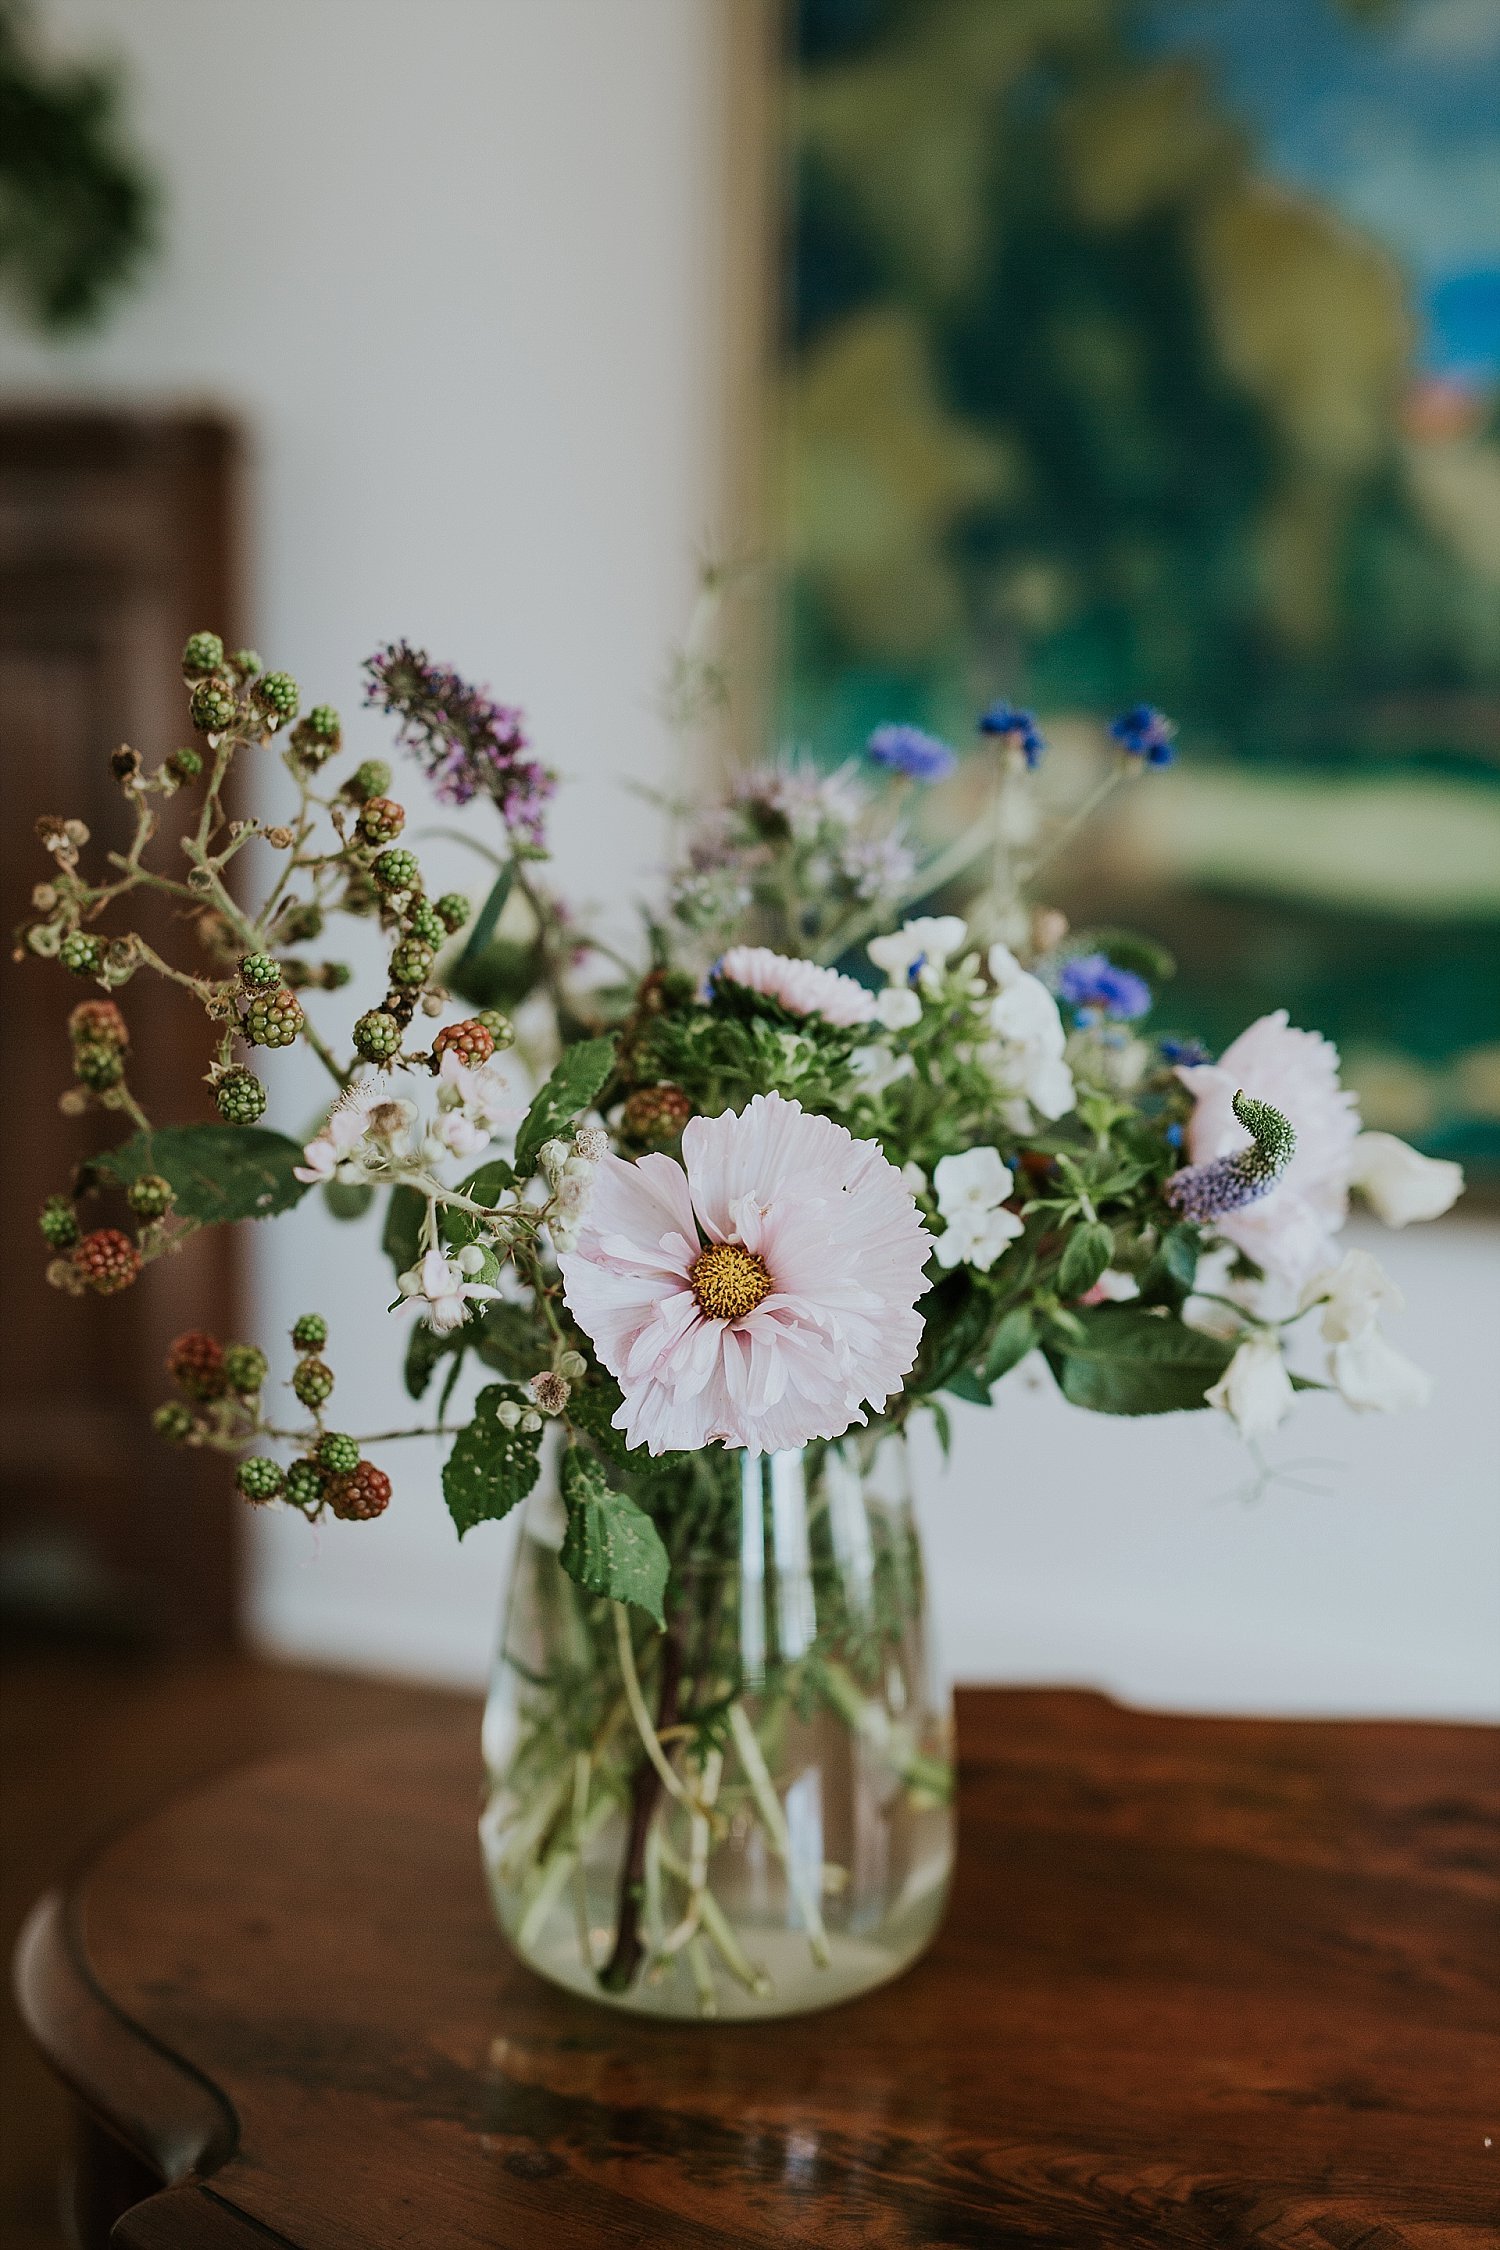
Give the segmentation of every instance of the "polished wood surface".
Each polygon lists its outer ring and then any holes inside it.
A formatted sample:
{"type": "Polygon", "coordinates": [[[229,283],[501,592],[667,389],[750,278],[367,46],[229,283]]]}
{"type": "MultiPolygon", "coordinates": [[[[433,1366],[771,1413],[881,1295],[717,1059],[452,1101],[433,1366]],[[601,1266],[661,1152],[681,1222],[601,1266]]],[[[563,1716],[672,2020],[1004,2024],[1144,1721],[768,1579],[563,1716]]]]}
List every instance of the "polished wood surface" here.
{"type": "Polygon", "coordinates": [[[180,1803],[114,1842],[70,1892],[39,1907],[18,1954],[22,2006],[48,2058],[132,2162],[170,2184],[123,2216],[111,2239],[131,2250],[289,2243],[301,2250],[548,2250],[771,2245],[1123,2250],[1155,2245],[1318,2250],[1479,2250],[1500,2240],[1500,2026],[1495,2009],[1497,1736],[1477,1727],[1214,1720],[1132,1713],[1086,1693],[972,1690],[960,1700],[963,1845],[952,1911],[933,1952],[896,1985],[826,2014],[754,2027],[643,2023],[554,1992],[508,1956],[490,1921],[475,1850],[478,1715],[470,1708],[238,1774],[180,1803]]]}

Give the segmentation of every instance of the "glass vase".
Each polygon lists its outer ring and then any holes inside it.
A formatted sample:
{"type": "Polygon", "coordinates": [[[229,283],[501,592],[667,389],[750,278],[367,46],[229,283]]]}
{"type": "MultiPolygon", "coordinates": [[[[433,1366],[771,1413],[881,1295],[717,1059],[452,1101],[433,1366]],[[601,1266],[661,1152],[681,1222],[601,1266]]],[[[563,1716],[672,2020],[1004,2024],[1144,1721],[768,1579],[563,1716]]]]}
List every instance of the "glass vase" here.
{"type": "Polygon", "coordinates": [[[479,1835],[500,1928],[524,1962],[565,1989],[636,2012],[676,2018],[766,2018],[833,2005],[896,1976],[927,1946],[943,1914],[953,1855],[951,1695],[935,1664],[903,1437],[876,1431],[771,1456],[717,1451],[696,1458],[679,1506],[657,1521],[674,1559],[663,1632],[643,1614],[586,1593],[561,1568],[562,1509],[552,1490],[527,1502],[483,1731],[488,1789],[479,1835]]]}

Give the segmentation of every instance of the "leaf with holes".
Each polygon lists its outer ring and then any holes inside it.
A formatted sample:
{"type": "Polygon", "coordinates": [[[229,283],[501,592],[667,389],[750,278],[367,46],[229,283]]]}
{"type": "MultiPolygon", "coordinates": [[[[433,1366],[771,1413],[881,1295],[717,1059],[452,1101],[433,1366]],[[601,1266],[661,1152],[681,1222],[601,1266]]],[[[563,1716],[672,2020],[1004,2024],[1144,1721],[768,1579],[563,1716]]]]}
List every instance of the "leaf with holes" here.
{"type": "Polygon", "coordinates": [[[165,1177],[173,1188],[177,1215],[207,1225],[278,1215],[298,1204],[308,1191],[308,1184],[294,1178],[294,1167],[302,1163],[302,1148],[284,1135],[263,1127],[222,1124],[164,1128],[138,1133],[128,1141],[91,1159],[85,1170],[92,1180],[127,1187],[151,1173],[165,1177]]]}
{"type": "Polygon", "coordinates": [[[559,1557],[565,1570],[589,1592],[642,1608],[660,1628],[664,1623],[663,1598],[670,1567],[667,1551],[650,1516],[629,1498],[609,1488],[602,1464],[576,1446],[564,1455],[561,1481],[568,1522],[559,1557]]]}
{"type": "Polygon", "coordinates": [[[538,1092],[516,1139],[515,1171],[522,1178],[534,1170],[540,1148],[569,1125],[591,1104],[608,1079],[613,1066],[615,1043],[612,1037],[599,1037],[568,1048],[547,1081],[538,1092]]]}
{"type": "Polygon", "coordinates": [[[461,1539],[476,1523],[503,1519],[531,1490],[537,1480],[542,1430],[529,1433],[507,1428],[498,1418],[498,1408],[509,1400],[524,1411],[532,1404],[525,1394],[507,1386],[492,1385],[479,1392],[472,1421],[459,1433],[442,1474],[444,1497],[461,1539]]]}

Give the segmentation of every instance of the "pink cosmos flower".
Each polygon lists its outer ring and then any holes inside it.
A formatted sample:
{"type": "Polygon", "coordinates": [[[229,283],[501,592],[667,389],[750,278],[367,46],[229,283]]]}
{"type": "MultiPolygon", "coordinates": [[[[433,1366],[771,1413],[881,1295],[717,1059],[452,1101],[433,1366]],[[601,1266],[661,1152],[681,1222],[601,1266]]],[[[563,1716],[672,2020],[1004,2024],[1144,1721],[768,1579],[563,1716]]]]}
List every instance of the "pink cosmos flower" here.
{"type": "Polygon", "coordinates": [[[666,1154],[602,1159],[576,1249],[559,1258],[568,1304],[625,1394],[615,1425],[654,1454],[718,1442],[759,1452],[796,1448],[813,1438],[835,1438],[890,1396],[913,1363],[924,1323],[914,1304],[926,1287],[923,1270],[930,1246],[908,1188],[875,1143],[855,1141],[845,1128],[773,1093],[753,1099],[743,1113],[691,1119],[683,1133],[681,1166],[666,1154]]]}
{"type": "Polygon", "coordinates": [[[1196,1106],[1188,1127],[1188,1157],[1193,1164],[1205,1164],[1249,1146],[1250,1136],[1232,1115],[1232,1100],[1237,1089],[1272,1104],[1289,1119],[1297,1135],[1297,1148],[1283,1177],[1266,1195],[1216,1220],[1214,1229],[1274,1277],[1299,1289],[1311,1276],[1337,1262],[1336,1234],[1346,1216],[1353,1145],[1360,1128],[1356,1097],[1338,1084],[1338,1050],[1319,1034],[1290,1027],[1286,1010],[1279,1010],[1256,1021],[1231,1044],[1216,1065],[1182,1066],[1177,1074],[1195,1097],[1196,1106]]]}
{"type": "Polygon", "coordinates": [[[817,1015],[834,1027],[847,1028],[873,1022],[877,1013],[876,998],[855,980],[836,971],[762,947],[739,946],[727,950],[717,965],[713,977],[772,998],[794,1016],[817,1015]]]}

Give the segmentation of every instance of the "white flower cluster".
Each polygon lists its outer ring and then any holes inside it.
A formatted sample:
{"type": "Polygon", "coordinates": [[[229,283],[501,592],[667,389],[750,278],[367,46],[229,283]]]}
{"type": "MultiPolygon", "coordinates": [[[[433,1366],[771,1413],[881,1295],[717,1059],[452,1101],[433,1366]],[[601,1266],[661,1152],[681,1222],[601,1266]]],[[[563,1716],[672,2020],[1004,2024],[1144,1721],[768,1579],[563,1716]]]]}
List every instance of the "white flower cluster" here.
{"type": "Polygon", "coordinates": [[[1004,1207],[1014,1188],[1014,1177],[994,1147],[980,1146],[939,1160],[932,1177],[939,1213],[946,1225],[936,1244],[936,1259],[947,1269],[963,1262],[987,1272],[1009,1242],[1024,1232],[1021,1217],[1004,1207]]]}
{"type": "Polygon", "coordinates": [[[571,1143],[559,1138],[547,1141],[539,1152],[538,1165],[551,1191],[546,1221],[555,1251],[562,1255],[574,1249],[595,1182],[597,1168],[610,1151],[609,1135],[601,1129],[586,1127],[578,1131],[571,1143]]]}
{"type": "Polygon", "coordinates": [[[448,1334],[464,1324],[470,1304],[499,1298],[501,1290],[479,1278],[488,1267],[494,1271],[494,1256],[472,1243],[450,1255],[437,1248],[429,1248],[416,1265],[401,1275],[398,1284],[402,1297],[415,1307],[437,1333],[448,1334]]]}
{"type": "MultiPolygon", "coordinates": [[[[967,980],[980,1022],[978,1051],[1007,1097],[1003,1112],[1007,1125],[1017,1133],[1030,1129],[1038,1119],[1053,1121],[1071,1112],[1077,1099],[1073,1075],[1064,1056],[1068,1038],[1054,996],[1004,945],[995,944],[987,954],[988,983],[978,975],[978,954],[960,962],[956,974],[967,980]]],[[[879,1019],[888,1032],[909,1029],[920,1021],[924,996],[936,993],[967,938],[967,924],[957,916],[910,919],[897,931],[871,940],[867,948],[870,960],[888,976],[887,989],[876,998],[879,1019]]]]}
{"type": "Polygon", "coordinates": [[[521,1115],[510,1089],[492,1064],[470,1069],[451,1050],[444,1052],[436,1077],[436,1114],[418,1131],[419,1112],[414,1102],[391,1095],[387,1075],[374,1072],[350,1084],[336,1100],[318,1134],[303,1148],[303,1165],[294,1168],[295,1176],[306,1184],[349,1183],[387,1183],[404,1172],[441,1165],[454,1158],[469,1160],[487,1148],[500,1130],[515,1124],[521,1115]]]}
{"type": "MultiPolygon", "coordinates": [[[[1393,1412],[1426,1404],[1432,1391],[1429,1377],[1389,1343],[1379,1326],[1382,1313],[1402,1310],[1404,1298],[1376,1259],[1364,1250],[1348,1250],[1338,1265],[1306,1284],[1293,1320],[1322,1307],[1320,1334],[1327,1348],[1327,1377],[1346,1403],[1359,1410],[1393,1412]]],[[[1282,1349],[1281,1324],[1258,1326],[1245,1335],[1223,1376],[1206,1394],[1208,1402],[1228,1414],[1246,1438],[1264,1437],[1276,1429],[1294,1404],[1295,1389],[1282,1349]]],[[[1200,1317],[1194,1325],[1215,1325],[1200,1317]]]]}

